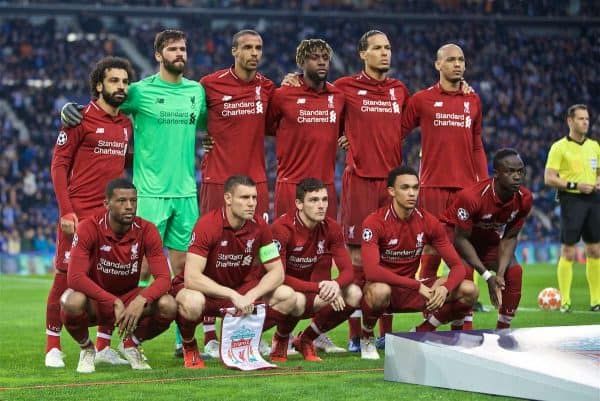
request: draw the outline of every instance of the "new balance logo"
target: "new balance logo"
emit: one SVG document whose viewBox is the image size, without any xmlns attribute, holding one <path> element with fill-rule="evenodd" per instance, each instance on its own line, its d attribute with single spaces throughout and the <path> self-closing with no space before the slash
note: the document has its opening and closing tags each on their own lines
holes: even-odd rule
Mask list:
<svg viewBox="0 0 600 401">
<path fill-rule="evenodd" d="M 367 95 L 367 90 L 358 90 L 357 94 L 360 96 L 364 96 Z"/>
<path fill-rule="evenodd" d="M 388 242 L 389 247 L 390 246 L 393 246 L 398 244 L 398 239 L 394 238 L 392 239 Z"/>
<path fill-rule="evenodd" d="M 100 248 L 101 251 L 106 252 L 110 252 L 112 248 L 110 247 L 112 246 L 106 245 L 102 245 Z"/>
<path fill-rule="evenodd" d="M 227 240 L 223 240 L 222 242 L 221 240 L 221 246 L 222 246 L 224 247 L 228 245 L 228 241 Z"/>
<path fill-rule="evenodd" d="M 224 101 L 228 101 L 232 99 L 232 96 L 228 95 L 224 95 L 222 99 Z"/>
<path fill-rule="evenodd" d="M 297 246 L 299 247 L 295 247 L 293 250 L 293 252 L 301 252 L 303 250 L 303 246 Z"/>
<path fill-rule="evenodd" d="M 100 127 L 96 128 L 96 134 L 104 134 L 105 131 L 103 127 Z"/>
<path fill-rule="evenodd" d="M 163 98 L 157 98 L 155 102 L 157 104 L 165 104 L 165 99 Z"/>
<path fill-rule="evenodd" d="M 306 99 L 304 98 L 300 98 L 297 100 L 297 104 L 304 104 L 306 103 Z"/>
<path fill-rule="evenodd" d="M 441 101 L 437 101 L 434 103 L 434 107 L 440 108 L 438 107 L 443 107 L 443 102 Z"/>
</svg>

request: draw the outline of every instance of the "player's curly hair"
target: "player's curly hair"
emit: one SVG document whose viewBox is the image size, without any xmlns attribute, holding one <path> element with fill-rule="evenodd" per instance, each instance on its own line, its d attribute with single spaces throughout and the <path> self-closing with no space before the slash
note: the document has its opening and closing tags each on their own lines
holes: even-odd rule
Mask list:
<svg viewBox="0 0 600 401">
<path fill-rule="evenodd" d="M 331 60 L 333 56 L 333 51 L 330 45 L 325 41 L 321 39 L 306 39 L 301 41 L 296 50 L 296 62 L 299 67 L 303 66 L 302 65 L 311 54 L 317 51 L 325 51 Z"/>
<path fill-rule="evenodd" d="M 171 29 L 167 29 L 156 34 L 154 44 L 154 49 L 156 53 L 161 53 L 164 48 L 169 42 L 177 40 L 186 40 L 186 36 L 183 31 Z"/>
<path fill-rule="evenodd" d="M 126 71 L 128 76 L 129 82 L 135 81 L 135 73 L 130 62 L 126 59 L 118 57 L 109 56 L 103 58 L 97 62 L 90 74 L 89 82 L 91 95 L 93 99 L 99 99 L 99 93 L 96 88 L 98 83 L 102 83 L 106 75 L 106 71 L 114 68 L 117 69 L 122 69 Z"/>
</svg>

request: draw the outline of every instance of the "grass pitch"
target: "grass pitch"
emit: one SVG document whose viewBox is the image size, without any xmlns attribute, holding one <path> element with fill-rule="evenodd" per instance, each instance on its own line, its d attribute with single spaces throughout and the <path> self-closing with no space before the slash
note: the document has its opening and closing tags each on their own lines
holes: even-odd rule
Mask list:
<svg viewBox="0 0 600 401">
<path fill-rule="evenodd" d="M 63 350 L 66 354 L 64 370 L 44 368 L 45 324 L 45 302 L 52 278 L 39 276 L 21 277 L 0 275 L 0 400 L 174 400 L 306 400 L 383 400 L 400 399 L 423 400 L 508 400 L 509 398 L 383 381 L 383 357 L 378 361 L 363 361 L 358 354 L 322 354 L 324 363 L 306 363 L 298 356 L 290 356 L 289 361 L 276 370 L 244 373 L 225 369 L 217 360 L 208 360 L 206 369 L 190 371 L 182 368 L 182 360 L 172 357 L 174 337 L 174 329 L 143 345 L 153 370 L 138 372 L 127 367 L 99 366 L 94 374 L 84 375 L 75 372 L 79 354 L 78 348 L 65 330 L 62 336 Z M 600 313 L 588 312 L 589 302 L 584 266 L 575 265 L 572 293 L 573 313 L 541 312 L 537 307 L 537 294 L 545 287 L 557 287 L 554 265 L 537 264 L 525 266 L 523 297 L 513 327 L 525 327 L 600 324 Z M 422 320 L 419 314 L 394 315 L 394 331 L 407 331 Z M 495 328 L 496 311 L 475 314 L 475 328 Z M 344 324 L 330 333 L 330 337 L 339 345 L 346 345 L 348 325 Z M 481 301 L 490 304 L 484 287 Z M 306 326 L 306 320 L 298 325 L 298 331 Z M 271 331 L 264 337 L 270 339 Z"/>
</svg>

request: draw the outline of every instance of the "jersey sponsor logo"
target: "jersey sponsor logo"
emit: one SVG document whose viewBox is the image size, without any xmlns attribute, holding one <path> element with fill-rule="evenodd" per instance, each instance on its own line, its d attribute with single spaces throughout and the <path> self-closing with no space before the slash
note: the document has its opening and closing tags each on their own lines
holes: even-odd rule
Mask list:
<svg viewBox="0 0 600 401">
<path fill-rule="evenodd" d="M 300 98 L 298 99 L 297 100 L 297 104 L 304 104 L 306 103 L 306 99 L 304 98 Z"/>
<path fill-rule="evenodd" d="M 105 245 L 107 244 L 103 245 L 99 248 L 101 250 L 99 251 L 106 252 L 110 252 L 112 248 L 110 245 Z"/>
<path fill-rule="evenodd" d="M 227 101 L 231 100 L 232 98 L 232 96 L 228 95 L 224 95 L 222 99 L 222 101 L 226 102 Z"/>
<path fill-rule="evenodd" d="M 436 112 L 435 117 L 432 124 L 436 127 L 450 127 L 469 128 L 471 124 L 470 117 L 467 117 L 463 114 L 450 113 L 446 113 Z"/>
<path fill-rule="evenodd" d="M 135 242 L 131 247 L 131 260 L 134 260 L 138 258 L 138 251 L 139 243 Z"/>
<path fill-rule="evenodd" d="M 126 148 L 127 144 L 126 142 L 98 140 L 96 145 L 93 150 L 94 154 L 104 155 L 121 156 L 125 157 Z"/>
<path fill-rule="evenodd" d="M 320 255 L 324 253 L 325 251 L 325 240 L 320 240 L 317 245 L 317 252 L 316 250 L 317 255 Z"/>
<path fill-rule="evenodd" d="M 68 140 L 68 137 L 65 131 L 60 131 L 58 136 L 57 139 L 56 143 L 58 146 L 62 146 L 66 144 Z"/>
<path fill-rule="evenodd" d="M 228 241 L 226 240 L 222 240 L 220 244 L 222 247 L 226 247 L 228 245 Z"/>
<path fill-rule="evenodd" d="M 137 272 L 137 264 L 135 264 L 135 271 L 131 268 L 133 267 L 131 263 L 121 263 L 106 259 L 101 257 L 96 267 L 101 273 L 118 276 L 126 276 Z"/>
<path fill-rule="evenodd" d="M 400 108 L 397 102 L 388 100 L 376 100 L 362 99 L 361 112 L 384 113 L 389 113 L 400 114 Z"/>
<path fill-rule="evenodd" d="M 337 114 L 336 116 L 335 110 L 311 110 L 299 109 L 298 114 L 297 121 L 299 124 L 308 123 L 335 123 L 337 119 Z"/>
<path fill-rule="evenodd" d="M 357 95 L 362 96 L 363 96 L 367 95 L 367 90 L 358 90 Z"/>
<path fill-rule="evenodd" d="M 464 221 L 468 220 L 470 216 L 467 210 L 463 208 L 459 208 L 457 211 L 457 216 L 459 220 Z"/>
<path fill-rule="evenodd" d="M 393 238 L 388 242 L 388 246 L 393 246 L 398 244 L 398 240 L 397 238 Z"/>
<path fill-rule="evenodd" d="M 252 255 L 247 255 L 243 258 L 242 265 L 243 266 L 250 266 L 252 263 L 253 259 Z"/>
<path fill-rule="evenodd" d="M 223 105 L 223 109 L 221 112 L 221 117 L 229 117 L 251 115 L 259 114 L 263 114 L 264 111 L 262 102 L 259 99 L 255 101 L 245 101 L 243 100 L 234 102 L 230 102 L 226 101 Z M 226 97 L 228 97 L 230 101 L 232 96 L 224 96 L 224 101 Z"/>
<path fill-rule="evenodd" d="M 433 106 L 434 108 L 438 108 L 443 107 L 443 102 L 441 101 L 436 101 Z"/>
<path fill-rule="evenodd" d="M 372 239 L 373 235 L 372 231 L 370 229 L 366 228 L 364 230 L 363 228 L 362 238 L 363 240 L 368 242 L 369 241 Z"/>
</svg>

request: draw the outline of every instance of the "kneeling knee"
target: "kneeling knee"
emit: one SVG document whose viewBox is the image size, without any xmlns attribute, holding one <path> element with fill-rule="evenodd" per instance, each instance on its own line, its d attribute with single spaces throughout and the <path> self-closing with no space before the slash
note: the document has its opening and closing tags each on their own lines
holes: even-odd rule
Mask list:
<svg viewBox="0 0 600 401">
<path fill-rule="evenodd" d="M 389 304 L 391 295 L 391 287 L 384 283 L 370 283 L 365 287 L 364 294 L 365 299 L 371 307 L 379 308 L 380 307 L 386 306 Z"/>
<path fill-rule="evenodd" d="M 177 303 L 174 298 L 170 295 L 167 294 L 160 297 L 158 301 L 158 310 L 160 315 L 166 318 L 175 319 L 177 311 Z"/>
<path fill-rule="evenodd" d="M 361 290 L 358 286 L 354 284 L 350 284 L 346 290 L 346 296 L 345 303 L 354 308 L 358 308 L 360 306 L 360 302 L 363 294 Z"/>
<path fill-rule="evenodd" d="M 467 280 L 463 280 L 460 286 L 460 297 L 463 303 L 474 305 L 477 300 L 479 295 L 479 291 L 477 287 L 474 282 Z"/>
<path fill-rule="evenodd" d="M 86 295 L 80 292 L 76 291 L 72 289 L 67 289 L 62 295 L 60 299 L 61 308 L 65 312 L 71 314 L 78 314 L 84 312 L 87 299 Z"/>
</svg>

